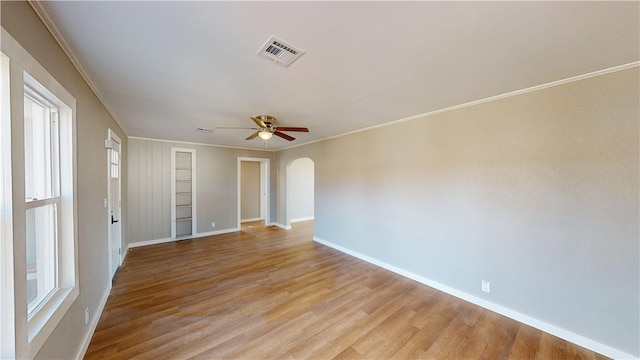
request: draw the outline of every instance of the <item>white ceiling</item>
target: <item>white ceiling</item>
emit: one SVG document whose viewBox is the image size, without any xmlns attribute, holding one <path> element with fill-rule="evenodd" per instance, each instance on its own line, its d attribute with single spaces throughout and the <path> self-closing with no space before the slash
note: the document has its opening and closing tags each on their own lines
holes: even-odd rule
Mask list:
<svg viewBox="0 0 640 360">
<path fill-rule="evenodd" d="M 133 136 L 262 149 L 266 146 L 260 138 L 244 141 L 252 130 L 216 130 L 208 134 L 195 132 L 197 127 L 254 126 L 249 116 L 270 114 L 278 117 L 278 126 L 308 126 L 310 133 L 289 133 L 298 139 L 292 142 L 275 137 L 269 141 L 269 149 L 276 150 L 570 77 L 638 61 L 640 57 L 640 2 L 219 2 L 84 2 L 45 1 L 41 4 L 76 57 L 100 96 L 128 135 Z M 272 34 L 307 52 L 287 69 L 255 54 Z"/>
</svg>

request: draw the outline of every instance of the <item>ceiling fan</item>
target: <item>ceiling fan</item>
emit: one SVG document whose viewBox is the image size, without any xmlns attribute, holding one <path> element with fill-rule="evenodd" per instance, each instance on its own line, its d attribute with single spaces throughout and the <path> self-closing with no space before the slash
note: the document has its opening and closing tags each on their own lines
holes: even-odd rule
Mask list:
<svg viewBox="0 0 640 360">
<path fill-rule="evenodd" d="M 260 115 L 250 118 L 259 126 L 258 128 L 240 127 L 217 127 L 217 129 L 251 129 L 257 131 L 244 140 L 250 140 L 259 137 L 264 140 L 269 140 L 274 135 L 275 135 L 289 141 L 295 140 L 295 138 L 282 132 L 282 131 L 293 132 L 309 132 L 309 129 L 304 127 L 285 127 L 275 126 L 276 118 L 270 115 Z"/>
</svg>

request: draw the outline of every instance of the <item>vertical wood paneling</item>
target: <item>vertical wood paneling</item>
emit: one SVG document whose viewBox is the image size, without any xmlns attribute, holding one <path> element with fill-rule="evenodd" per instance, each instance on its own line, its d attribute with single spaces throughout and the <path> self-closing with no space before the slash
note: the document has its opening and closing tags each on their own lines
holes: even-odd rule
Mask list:
<svg viewBox="0 0 640 360">
<path fill-rule="evenodd" d="M 170 166 L 171 160 L 171 148 L 174 144 L 162 143 L 161 154 L 162 158 L 161 165 L 162 166 L 161 173 L 161 206 L 162 212 L 160 217 L 161 221 L 160 227 L 162 231 L 162 234 L 168 234 L 166 237 L 170 236 L 171 230 L 170 218 L 171 214 L 170 208 L 171 204 L 171 170 Z"/>
<path fill-rule="evenodd" d="M 146 234 L 149 234 L 149 236 L 153 237 L 153 216 L 154 212 L 153 205 L 153 191 L 152 193 L 153 185 L 153 153 L 152 151 L 153 143 L 147 140 L 146 155 L 147 162 L 146 165 L 146 176 L 145 180 L 146 184 L 145 188 L 148 195 L 146 201 L 147 215 L 146 230 Z"/>
<path fill-rule="evenodd" d="M 128 183 L 129 208 L 128 229 L 131 243 L 170 238 L 171 234 L 171 148 L 175 147 L 196 149 L 196 161 L 198 165 L 197 202 L 196 221 L 199 233 L 234 228 L 236 217 L 236 190 L 235 167 L 237 156 L 272 158 L 272 154 L 259 151 L 240 150 L 206 146 L 138 139 L 130 139 L 130 147 L 128 153 L 130 168 Z M 210 223 L 216 221 L 216 228 L 211 228 Z"/>
<path fill-rule="evenodd" d="M 146 225 L 147 209 L 146 205 L 147 193 L 145 190 L 146 172 L 147 160 L 146 155 L 146 151 L 147 141 L 141 141 L 139 149 L 140 151 L 138 155 L 139 159 L 139 167 L 138 171 L 139 175 L 138 180 L 138 190 L 140 194 L 138 205 L 139 210 L 140 208 L 139 217 L 139 234 L 141 240 L 147 240 L 146 231 Z"/>
<path fill-rule="evenodd" d="M 139 149 L 139 141 L 131 139 L 128 143 L 128 149 L 127 153 L 128 161 L 128 169 L 129 167 L 127 183 L 128 215 L 127 224 L 128 234 L 127 238 L 129 243 L 139 241 L 138 225 L 139 211 L 137 205 L 139 201 L 138 180 L 138 173 L 139 163 L 138 159 Z"/>
<path fill-rule="evenodd" d="M 153 175 L 151 180 L 152 184 L 152 204 L 153 208 L 152 231 L 152 235 L 155 239 L 166 237 L 166 234 L 163 234 L 162 221 L 162 215 L 163 211 L 162 204 L 162 170 L 163 166 L 162 147 L 163 144 L 159 142 L 153 142 L 152 147 L 153 167 L 152 171 Z"/>
</svg>

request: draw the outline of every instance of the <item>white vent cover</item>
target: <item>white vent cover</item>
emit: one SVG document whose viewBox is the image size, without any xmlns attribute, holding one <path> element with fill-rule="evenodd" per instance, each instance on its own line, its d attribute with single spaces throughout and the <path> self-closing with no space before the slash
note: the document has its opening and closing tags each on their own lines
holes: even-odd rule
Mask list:
<svg viewBox="0 0 640 360">
<path fill-rule="evenodd" d="M 261 48 L 258 52 L 258 55 L 271 60 L 282 66 L 287 67 L 305 53 L 301 50 L 271 35 L 271 37 Z"/>
</svg>

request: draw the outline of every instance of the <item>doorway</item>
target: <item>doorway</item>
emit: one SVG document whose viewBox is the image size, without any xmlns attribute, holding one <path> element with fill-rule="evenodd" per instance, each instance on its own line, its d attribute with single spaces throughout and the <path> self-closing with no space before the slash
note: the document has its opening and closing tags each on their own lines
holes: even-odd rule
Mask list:
<svg viewBox="0 0 640 360">
<path fill-rule="evenodd" d="M 312 159 L 306 157 L 296 159 L 289 163 L 286 168 L 286 226 L 288 230 L 291 226 L 291 223 L 302 221 L 314 220 L 314 201 L 315 187 L 314 183 L 315 175 L 315 165 Z"/>
<path fill-rule="evenodd" d="M 112 280 L 122 261 L 122 233 L 121 210 L 121 139 L 109 128 L 107 138 L 104 145 L 107 149 L 108 180 L 107 178 L 108 196 L 107 200 L 108 220 L 109 258 L 109 275 Z"/>
<path fill-rule="evenodd" d="M 270 218 L 270 159 L 263 158 L 238 157 L 237 164 L 237 228 L 240 229 L 243 220 L 254 221 L 264 219 L 264 225 L 268 227 L 271 223 Z M 245 198 L 243 202 L 243 187 L 247 188 L 246 184 L 252 187 L 254 184 L 256 188 L 254 192 L 248 192 L 244 194 Z M 250 206 L 256 208 L 249 211 L 245 211 L 243 216 L 243 203 L 245 207 Z"/>
</svg>

